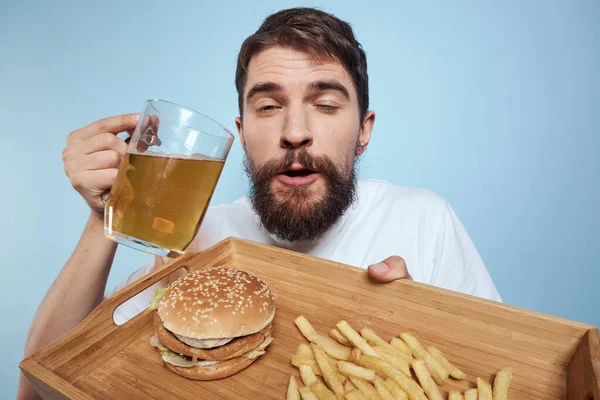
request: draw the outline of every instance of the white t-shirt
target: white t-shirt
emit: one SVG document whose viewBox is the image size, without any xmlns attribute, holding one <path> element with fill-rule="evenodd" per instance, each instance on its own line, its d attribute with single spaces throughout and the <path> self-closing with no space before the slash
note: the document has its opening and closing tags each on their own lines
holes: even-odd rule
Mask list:
<svg viewBox="0 0 600 400">
<path fill-rule="evenodd" d="M 312 243 L 289 243 L 279 241 L 262 229 L 259 218 L 253 210 L 249 199 L 243 198 L 229 204 L 210 207 L 196 236 L 188 251 L 200 251 L 232 236 L 283 248 L 363 268 L 395 255 L 403 258 L 412 277 L 416 281 L 496 301 L 502 301 L 486 268 L 468 234 L 448 202 L 443 198 L 427 190 L 399 186 L 383 181 L 370 179 L 358 181 L 357 200 L 331 229 L 320 239 Z M 154 289 L 165 284 L 160 282 L 120 306 L 115 313 L 115 323 L 121 323 L 133 317 L 147 307 L 154 294 Z M 111 291 L 111 294 L 145 275 L 161 263 L 155 260 L 137 271 Z"/>
</svg>

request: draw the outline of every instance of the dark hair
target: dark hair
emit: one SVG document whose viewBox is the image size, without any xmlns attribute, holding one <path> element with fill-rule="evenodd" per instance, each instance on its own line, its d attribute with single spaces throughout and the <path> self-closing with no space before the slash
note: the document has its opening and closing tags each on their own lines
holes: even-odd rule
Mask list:
<svg viewBox="0 0 600 400">
<path fill-rule="evenodd" d="M 349 73 L 357 90 L 361 122 L 368 110 L 369 102 L 367 64 L 365 52 L 360 44 L 355 38 L 351 26 L 347 23 L 328 13 L 312 8 L 306 8 L 302 7 L 283 10 L 268 16 L 257 31 L 243 42 L 238 57 L 235 82 L 238 93 L 240 116 L 243 112 L 244 87 L 246 82 L 248 64 L 253 56 L 270 47 L 276 46 L 289 47 L 309 54 L 319 61 L 328 60 L 338 60 Z"/>
</svg>

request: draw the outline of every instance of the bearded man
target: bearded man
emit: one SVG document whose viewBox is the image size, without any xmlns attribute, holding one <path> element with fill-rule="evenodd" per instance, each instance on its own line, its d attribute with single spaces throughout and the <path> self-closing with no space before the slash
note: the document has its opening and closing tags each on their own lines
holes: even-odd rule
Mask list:
<svg viewBox="0 0 600 400">
<path fill-rule="evenodd" d="M 474 245 L 448 202 L 430 191 L 399 186 L 377 180 L 357 180 L 356 171 L 357 160 L 368 146 L 375 121 L 375 112 L 369 109 L 368 77 L 366 57 L 349 24 L 328 13 L 309 8 L 295 8 L 281 11 L 267 17 L 258 30 L 244 41 L 239 52 L 235 81 L 239 102 L 239 116 L 235 121 L 241 144 L 245 152 L 245 168 L 250 181 L 250 195 L 229 204 L 210 207 L 188 251 L 200 251 L 230 236 L 242 238 L 364 268 L 372 280 L 383 283 L 405 278 L 497 301 L 501 299 Z M 63 155 L 65 170 L 73 186 L 89 204 L 91 213 L 79 243 L 42 302 L 32 324 L 25 351 L 27 357 L 66 333 L 87 316 L 105 297 L 105 287 L 118 244 L 104 237 L 102 194 L 112 186 L 128 146 L 115 134 L 135 129 L 139 114 L 123 114 L 94 122 L 69 134 Z M 115 322 L 122 323 L 146 308 L 153 294 L 156 284 L 115 311 Z M 167 259 L 156 257 L 109 293 L 113 293 L 163 264 Z M 35 398 L 36 394 L 25 378 L 21 377 L 19 399 Z"/>
</svg>

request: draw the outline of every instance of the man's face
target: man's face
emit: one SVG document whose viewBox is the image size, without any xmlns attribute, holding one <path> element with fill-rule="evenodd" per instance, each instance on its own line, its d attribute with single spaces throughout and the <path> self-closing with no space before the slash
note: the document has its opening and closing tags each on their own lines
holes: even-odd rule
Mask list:
<svg viewBox="0 0 600 400">
<path fill-rule="evenodd" d="M 351 77 L 340 63 L 333 61 L 318 64 L 310 55 L 287 48 L 271 47 L 254 56 L 249 63 L 243 102 L 243 120 L 237 118 L 236 123 L 247 158 L 247 169 L 252 185 L 251 196 L 253 205 L 267 230 L 286 240 L 304 240 L 318 237 L 337 221 L 353 200 L 355 185 L 354 165 L 355 157 L 361 154 L 368 143 L 374 121 L 374 113 L 368 112 L 364 119 L 360 120 L 358 99 Z"/>
</svg>

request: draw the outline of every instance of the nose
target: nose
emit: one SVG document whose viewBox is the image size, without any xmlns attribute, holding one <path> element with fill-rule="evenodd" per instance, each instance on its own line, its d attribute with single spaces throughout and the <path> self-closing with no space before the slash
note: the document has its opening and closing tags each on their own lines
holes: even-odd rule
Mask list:
<svg viewBox="0 0 600 400">
<path fill-rule="evenodd" d="M 313 141 L 313 135 L 308 126 L 307 121 L 307 117 L 302 109 L 291 110 L 291 108 L 286 117 L 285 125 L 281 135 L 280 142 L 281 147 L 285 149 L 294 149 L 302 147 L 308 147 L 312 145 Z"/>
</svg>

